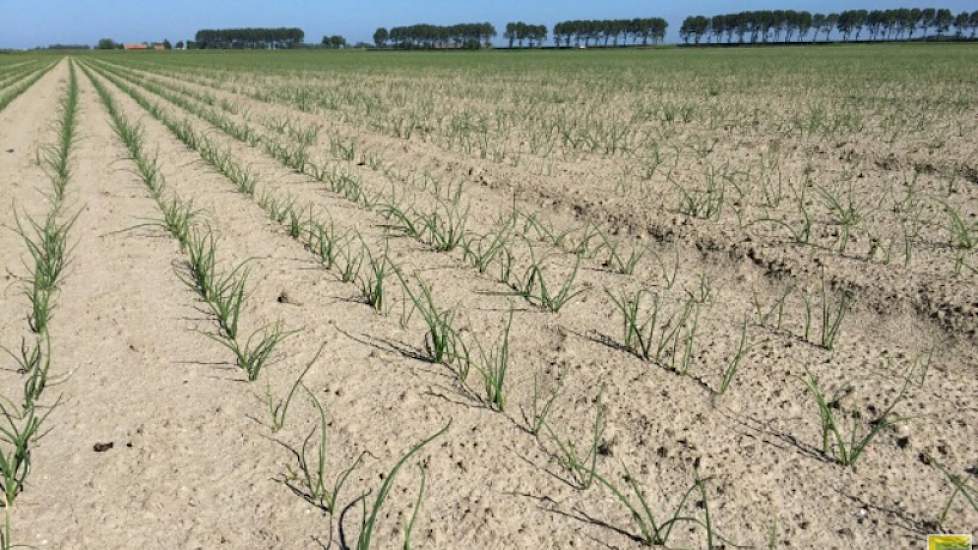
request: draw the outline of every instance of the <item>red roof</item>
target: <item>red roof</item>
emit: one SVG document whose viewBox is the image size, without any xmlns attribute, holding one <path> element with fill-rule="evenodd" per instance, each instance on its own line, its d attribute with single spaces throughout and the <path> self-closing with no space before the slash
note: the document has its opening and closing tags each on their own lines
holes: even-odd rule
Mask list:
<svg viewBox="0 0 978 550">
<path fill-rule="evenodd" d="M 149 48 L 144 44 L 125 44 L 124 47 L 127 50 L 144 50 Z"/>
</svg>

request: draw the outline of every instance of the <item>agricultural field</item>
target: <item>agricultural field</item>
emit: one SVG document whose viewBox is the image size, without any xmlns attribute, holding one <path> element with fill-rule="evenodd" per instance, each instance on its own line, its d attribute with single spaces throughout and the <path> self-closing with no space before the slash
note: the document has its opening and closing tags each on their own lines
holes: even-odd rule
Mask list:
<svg viewBox="0 0 978 550">
<path fill-rule="evenodd" d="M 175 52 L 0 55 L 0 258 L 4 280 L 0 318 L 0 420 L 1 548 L 541 548 L 921 548 L 928 533 L 978 533 L 978 47 L 945 44 L 765 48 L 502 52 Z"/>
</svg>

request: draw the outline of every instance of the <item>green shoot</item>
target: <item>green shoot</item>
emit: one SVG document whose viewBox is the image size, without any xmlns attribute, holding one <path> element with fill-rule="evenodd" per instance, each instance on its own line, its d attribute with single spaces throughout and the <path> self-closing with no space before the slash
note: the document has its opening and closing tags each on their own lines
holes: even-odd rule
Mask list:
<svg viewBox="0 0 978 550">
<path fill-rule="evenodd" d="M 839 254 L 844 254 L 848 245 L 851 231 L 855 227 L 862 221 L 862 214 L 858 209 L 853 199 L 853 193 L 852 188 L 850 185 L 845 202 L 838 196 L 823 188 L 819 188 L 826 207 L 832 217 L 833 223 L 840 228 L 837 244 Z"/>
<path fill-rule="evenodd" d="M 603 265 L 617 273 L 625 275 L 632 275 L 638 263 L 643 257 L 646 251 L 643 247 L 637 246 L 632 247 L 627 256 L 622 255 L 619 251 L 623 243 L 619 242 L 612 242 L 604 233 L 599 234 L 603 240 L 603 247 L 608 250 L 608 258 Z"/>
<path fill-rule="evenodd" d="M 584 289 L 574 290 L 573 286 L 577 275 L 581 260 L 580 255 L 576 259 L 574 269 L 555 292 L 548 284 L 545 275 L 545 269 L 540 262 L 535 261 L 527 270 L 516 288 L 517 293 L 529 302 L 537 304 L 544 309 L 556 314 L 565 305 L 578 296 L 584 293 Z"/>
<path fill-rule="evenodd" d="M 533 393 L 529 413 L 521 408 L 524 421 L 526 424 L 526 431 L 531 435 L 538 436 L 546 421 L 559 394 L 561 386 L 559 382 L 550 393 L 546 400 L 542 401 L 543 398 L 538 375 L 534 375 Z"/>
<path fill-rule="evenodd" d="M 685 327 L 687 331 L 687 353 L 683 364 L 688 364 L 695 325 L 690 325 L 689 321 L 691 317 L 695 319 L 698 310 L 694 297 L 687 300 L 681 309 L 667 313 L 659 295 L 645 290 L 639 290 L 633 295 L 629 295 L 623 290 L 618 297 L 605 290 L 622 315 L 623 323 L 623 347 L 645 361 L 650 361 L 666 367 L 665 354 L 672 346 L 672 358 L 674 364 L 681 332 Z M 649 310 L 643 312 L 642 303 L 646 294 L 652 297 L 652 304 Z"/>
<path fill-rule="evenodd" d="M 320 357 L 326 346 L 325 341 L 310 362 L 306 366 L 292 386 L 289 392 L 284 400 L 274 401 L 271 395 L 270 387 L 266 385 L 266 401 L 272 421 L 271 426 L 271 431 L 275 433 L 281 430 L 285 423 L 287 413 L 293 398 L 303 379 Z"/>
<path fill-rule="evenodd" d="M 34 283 L 40 288 L 46 290 L 52 290 L 56 287 L 62 273 L 67 266 L 70 249 L 68 242 L 68 234 L 77 219 L 80 212 L 65 222 L 59 224 L 56 211 L 51 211 L 42 225 L 31 218 L 27 218 L 28 228 L 23 224 L 15 212 L 15 221 L 18 233 L 22 238 L 34 263 L 32 271 Z"/>
<path fill-rule="evenodd" d="M 495 232 L 476 238 L 471 237 L 463 240 L 460 244 L 463 250 L 465 258 L 471 261 L 480 274 L 485 274 L 491 263 L 503 249 L 509 237 L 511 225 L 502 228 Z"/>
<path fill-rule="evenodd" d="M 307 245 L 311 251 L 319 260 L 325 269 L 331 269 L 336 263 L 338 256 L 341 242 L 345 239 L 345 234 L 340 235 L 331 221 L 328 225 L 315 221 L 310 221 L 309 228 L 309 239 Z"/>
<path fill-rule="evenodd" d="M 287 332 L 283 329 L 281 323 L 277 323 L 255 331 L 248 339 L 243 346 L 237 339 L 229 339 L 223 336 L 207 335 L 226 347 L 234 354 L 237 366 L 245 372 L 249 382 L 256 381 L 273 354 L 276 347 L 285 339 L 295 333 L 295 331 Z"/>
<path fill-rule="evenodd" d="M 446 425 L 437 432 L 414 446 L 401 458 L 384 478 L 370 511 L 369 516 L 365 513 L 356 545 L 356 550 L 370 550 L 374 531 L 376 527 L 379 514 L 382 507 L 388 497 L 400 468 L 414 455 L 431 442 L 446 432 L 452 424 L 450 420 Z M 341 527 L 341 547 L 349 547 L 343 537 Z M 364 500 L 368 495 L 364 494 L 351 504 Z M 410 522 L 413 526 L 414 519 Z"/>
<path fill-rule="evenodd" d="M 968 485 L 963 477 L 959 475 L 951 473 L 948 469 L 938 463 L 931 458 L 930 460 L 944 475 L 953 488 L 952 493 L 943 508 L 941 513 L 938 518 L 937 524 L 942 527 L 946 526 L 947 517 L 956 498 L 961 495 L 974 510 L 978 513 L 978 490 Z"/>
<path fill-rule="evenodd" d="M 509 337 L 514 311 L 510 309 L 508 320 L 499 345 L 486 351 L 480 341 L 476 341 L 479 350 L 481 361 L 477 368 L 482 376 L 486 401 L 490 408 L 500 412 L 504 411 L 505 401 L 505 379 L 508 367 L 509 353 Z"/>
<path fill-rule="evenodd" d="M 365 303 L 369 305 L 377 312 L 384 313 L 385 299 L 385 282 L 390 274 L 390 261 L 388 257 L 389 244 L 385 243 L 384 255 L 374 256 L 364 241 L 361 249 L 366 252 L 368 267 L 368 275 L 359 280 L 360 291 Z"/>
<path fill-rule="evenodd" d="M 53 405 L 44 415 L 38 416 L 36 407 L 32 407 L 23 414 L 18 414 L 8 409 L 0 398 L 0 412 L 6 425 L 0 425 L 0 491 L 3 495 L 6 506 L 12 506 L 16 498 L 23 490 L 25 481 L 31 470 L 31 444 L 40 434 L 40 428 L 58 404 Z"/>
<path fill-rule="evenodd" d="M 803 380 L 816 402 L 819 412 L 822 434 L 822 453 L 826 456 L 845 466 L 853 466 L 862 455 L 867 447 L 881 430 L 893 424 L 897 419 L 891 419 L 893 410 L 905 395 L 909 379 L 903 388 L 896 398 L 871 425 L 870 429 L 860 436 L 858 424 L 859 420 L 857 414 L 852 420 L 849 437 L 845 438 L 840 429 L 840 424 L 833 411 L 833 404 L 836 400 L 828 400 L 818 384 L 817 378 L 809 372 L 808 378 Z"/>
<path fill-rule="evenodd" d="M 698 478 L 694 484 L 686 491 L 674 510 L 671 516 L 660 524 L 654 516 L 643 492 L 626 466 L 622 464 L 625 482 L 634 495 L 635 500 L 625 494 L 613 483 L 598 473 L 593 474 L 596 480 L 610 490 L 617 500 L 628 509 L 639 530 L 639 538 L 642 543 L 649 546 L 666 546 L 672 533 L 674 527 L 683 523 L 693 523 L 703 526 L 707 532 L 709 548 L 714 548 L 712 542 L 713 532 L 706 503 L 704 481 Z M 684 515 L 683 510 L 691 494 L 698 488 L 702 496 L 706 513 L 706 521 L 702 522 L 692 517 Z"/>
<path fill-rule="evenodd" d="M 741 338 L 736 352 L 727 365 L 723 372 L 720 387 L 717 391 L 717 395 L 724 395 L 729 388 L 738 371 L 744 356 L 750 350 L 750 344 L 748 340 L 747 325 L 747 319 L 745 318 L 742 328 Z"/>
<path fill-rule="evenodd" d="M 354 282 L 358 276 L 363 263 L 365 248 L 361 247 L 357 254 L 353 254 L 351 250 L 353 246 L 351 242 L 347 241 L 343 250 L 337 256 L 341 263 L 336 264 L 340 271 L 340 277 L 342 282 L 347 283 Z"/>
<path fill-rule="evenodd" d="M 597 460 L 606 424 L 606 407 L 602 402 L 603 386 L 596 397 L 596 408 L 589 449 L 587 454 L 581 455 L 573 441 L 569 440 L 565 442 L 556 434 L 548 422 L 544 420 L 542 424 L 546 429 L 551 439 L 557 446 L 559 452 L 556 457 L 559 465 L 567 471 L 571 478 L 571 482 L 578 490 L 586 490 L 592 485 L 596 475 Z"/>
<path fill-rule="evenodd" d="M 426 473 L 427 471 L 425 465 L 419 465 L 421 477 L 420 485 L 417 498 L 409 522 L 405 528 L 403 550 L 411 550 L 411 537 L 423 500 L 427 476 Z"/>
<path fill-rule="evenodd" d="M 358 467 L 366 453 L 361 453 L 351 466 L 339 473 L 332 487 L 327 487 L 326 471 L 328 459 L 328 444 L 326 431 L 328 424 L 324 407 L 311 391 L 303 385 L 303 389 L 308 393 L 311 401 L 319 414 L 319 425 L 313 428 L 303 442 L 301 451 L 295 453 L 298 464 L 298 471 L 289 470 L 286 479 L 287 484 L 310 503 L 330 514 L 335 513 L 340 491 L 353 471 Z M 309 446 L 318 429 L 319 434 L 314 463 L 310 461 L 308 455 Z M 296 483 L 301 484 L 301 489 Z"/>
<path fill-rule="evenodd" d="M 443 310 L 436 305 L 433 298 L 430 285 L 426 284 L 422 279 L 418 278 L 419 292 L 412 290 L 399 271 L 394 270 L 401 281 L 402 286 L 421 315 L 428 328 L 425 338 L 425 349 L 428 358 L 432 363 L 450 364 L 455 357 L 458 346 L 457 337 L 453 324 L 455 314 L 454 310 Z"/>
<path fill-rule="evenodd" d="M 823 276 L 821 286 L 821 325 L 820 342 L 821 346 L 827 350 L 833 350 L 836 341 L 840 330 L 842 321 L 850 309 L 852 300 L 852 294 L 848 291 L 844 291 L 841 296 L 834 305 L 830 299 L 824 277 Z"/>
</svg>

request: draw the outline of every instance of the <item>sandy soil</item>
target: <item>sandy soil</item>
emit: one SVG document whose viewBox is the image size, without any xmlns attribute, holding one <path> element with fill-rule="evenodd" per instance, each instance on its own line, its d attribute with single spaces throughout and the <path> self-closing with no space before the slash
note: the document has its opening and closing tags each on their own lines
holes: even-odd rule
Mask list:
<svg viewBox="0 0 978 550">
<path fill-rule="evenodd" d="M 375 495 L 386 474 L 409 448 L 451 421 L 450 430 L 404 466 L 379 519 L 375 547 L 399 547 L 418 492 L 420 463 L 427 470 L 425 494 L 412 541 L 417 548 L 633 548 L 637 529 L 622 504 L 597 482 L 585 491 L 575 488 L 552 437 L 527 434 L 525 416 L 536 380 L 559 391 L 549 422 L 558 437 L 586 449 L 596 410 L 605 408 L 606 424 L 596 463 L 599 473 L 625 488 L 624 466 L 644 489 L 656 518 L 668 517 L 698 475 L 708 479 L 705 501 L 695 493 L 684 510 L 701 519 L 707 506 L 716 531 L 731 545 L 785 548 L 918 547 L 952 491 L 928 455 L 976 483 L 978 446 L 974 425 L 976 314 L 974 280 L 929 276 L 926 256 L 905 273 L 888 266 L 804 251 L 776 237 L 745 243 L 733 223 L 701 224 L 628 196 L 599 200 L 609 168 L 595 159 L 587 177 L 572 172 L 590 159 L 559 162 L 550 176 L 478 159 L 431 143 L 399 140 L 331 119 L 212 87 L 211 93 L 237 106 L 223 115 L 269 139 L 287 141 L 262 123 L 265 117 L 286 116 L 330 129 L 310 148 L 315 164 L 355 172 L 365 189 L 379 196 L 394 186 L 421 209 L 440 195 L 419 173 L 443 182 L 463 179 L 471 232 L 487 233 L 516 206 L 561 231 L 593 223 L 627 244 L 638 243 L 651 250 L 632 274 L 613 273 L 603 253 L 582 260 L 575 285 L 586 292 L 553 315 L 513 295 L 492 270 L 479 274 L 458 250 L 441 254 L 415 239 L 390 235 L 388 218 L 325 189 L 323 184 L 284 165 L 261 147 L 240 142 L 182 107 L 130 82 L 169 116 L 185 119 L 258 176 L 257 193 L 292 200 L 360 236 L 408 276 L 431 282 L 438 304 L 456 309 L 461 334 L 494 342 L 513 310 L 506 409 L 495 413 L 482 402 L 476 373 L 463 388 L 446 367 L 421 360 L 427 336 L 418 315 L 402 319 L 407 304 L 396 278 L 389 280 L 389 312 L 382 316 L 363 303 L 356 285 L 341 282 L 247 196 L 110 81 L 99 64 L 86 62 L 131 121 L 139 121 L 171 191 L 194 204 L 217 235 L 221 265 L 249 264 L 245 333 L 279 320 L 297 333 L 283 342 L 272 365 L 251 385 L 229 361 L 228 351 L 206 336 L 215 326 L 195 294 L 180 279 L 186 256 L 164 230 L 146 223 L 160 216 L 85 73 L 78 72 L 82 106 L 66 209 L 81 212 L 71 234 L 76 244 L 51 329 L 61 405 L 51 415 L 54 430 L 37 444 L 29 485 L 10 512 L 15 541 L 41 548 L 337 548 L 338 515 L 325 515 L 281 482 L 318 415 L 306 398 L 297 400 L 281 433 L 269 432 L 264 391 L 283 396 L 323 343 L 325 351 L 304 380 L 329 411 L 329 479 L 366 452 L 339 498 L 344 506 L 369 490 Z M 653 288 L 670 304 L 681 304 L 705 279 L 713 290 L 702 306 L 693 361 L 685 375 L 648 363 L 621 349 L 620 319 L 606 290 Z M 38 147 L 53 140 L 51 118 L 68 76 L 65 61 L 0 114 L 0 158 L 0 199 L 44 213 L 45 175 L 32 161 Z M 909 419 L 883 431 L 854 468 L 843 467 L 821 454 L 818 412 L 800 377 L 811 371 L 830 392 L 845 390 L 836 405 L 864 428 L 897 394 L 920 353 L 939 345 L 924 384 L 911 384 L 896 413 Z M 753 319 L 752 298 L 771 305 L 789 286 L 815 293 L 823 268 L 835 286 L 857 290 L 859 299 L 831 353 L 804 340 L 802 294 L 792 294 L 779 327 Z M 15 233 L 5 231 L 0 252 L 7 274 L 0 343 L 12 349 L 26 333 L 26 301 L 18 293 L 24 252 Z M 529 234 L 512 248 L 516 273 L 545 253 L 548 278 L 571 273 L 576 257 Z M 355 135 L 360 148 L 383 158 L 378 168 L 332 156 L 325 135 Z M 728 394 L 715 398 L 722 369 L 736 351 L 745 315 L 752 345 Z M 978 516 L 958 498 L 945 527 L 975 532 Z M 704 529 L 687 523 L 677 527 L 669 546 L 705 547 Z M 653 256 L 681 263 L 671 286 Z M 153 82 L 195 90 L 201 86 L 158 75 Z M 18 386 L 15 372 L 1 371 L 3 389 Z M 346 531 L 357 533 L 358 508 L 346 517 Z M 94 445 L 112 442 L 113 448 L 96 453 Z"/>
</svg>

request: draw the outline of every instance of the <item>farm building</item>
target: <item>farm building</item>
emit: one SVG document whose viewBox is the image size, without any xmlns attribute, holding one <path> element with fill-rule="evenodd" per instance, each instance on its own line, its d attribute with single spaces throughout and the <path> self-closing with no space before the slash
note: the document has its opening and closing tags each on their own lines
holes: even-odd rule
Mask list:
<svg viewBox="0 0 978 550">
<path fill-rule="evenodd" d="M 139 43 L 141 44 L 125 44 L 124 47 L 125 50 L 147 50 L 148 48 L 147 44 L 143 44 Z"/>
</svg>

